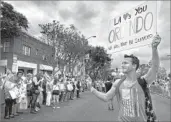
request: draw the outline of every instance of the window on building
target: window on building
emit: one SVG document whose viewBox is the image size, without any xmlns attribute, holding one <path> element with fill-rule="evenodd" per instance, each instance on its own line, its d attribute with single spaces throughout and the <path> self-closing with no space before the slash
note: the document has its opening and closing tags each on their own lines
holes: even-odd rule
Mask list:
<svg viewBox="0 0 171 122">
<path fill-rule="evenodd" d="M 47 56 L 45 55 L 42 56 L 43 60 L 47 61 L 45 60 L 47 60 Z"/>
<path fill-rule="evenodd" d="M 23 45 L 23 54 L 29 56 L 30 56 L 31 52 L 31 48 L 29 46 Z"/>
<path fill-rule="evenodd" d="M 9 52 L 10 46 L 10 42 L 4 42 L 3 51 L 5 52 Z"/>
<path fill-rule="evenodd" d="M 36 49 L 36 55 L 38 55 L 38 49 Z"/>
</svg>

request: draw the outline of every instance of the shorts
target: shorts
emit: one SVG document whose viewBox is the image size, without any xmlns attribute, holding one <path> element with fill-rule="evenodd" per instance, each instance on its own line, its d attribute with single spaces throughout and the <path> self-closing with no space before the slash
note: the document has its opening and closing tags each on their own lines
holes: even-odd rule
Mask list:
<svg viewBox="0 0 171 122">
<path fill-rule="evenodd" d="M 52 95 L 59 95 L 59 90 L 53 90 Z"/>
</svg>

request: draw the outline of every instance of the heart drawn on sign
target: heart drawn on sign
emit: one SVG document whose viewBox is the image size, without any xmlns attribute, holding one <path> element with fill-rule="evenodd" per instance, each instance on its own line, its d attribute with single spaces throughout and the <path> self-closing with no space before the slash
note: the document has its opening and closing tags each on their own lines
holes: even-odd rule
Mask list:
<svg viewBox="0 0 171 122">
<path fill-rule="evenodd" d="M 123 17 L 126 21 L 128 17 L 129 20 L 131 17 L 132 16 L 128 13 L 127 13 L 123 15 Z"/>
</svg>

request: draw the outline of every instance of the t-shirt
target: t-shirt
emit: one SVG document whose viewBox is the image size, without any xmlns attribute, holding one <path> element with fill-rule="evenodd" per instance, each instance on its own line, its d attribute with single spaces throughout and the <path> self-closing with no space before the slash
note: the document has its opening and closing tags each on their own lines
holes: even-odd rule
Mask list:
<svg viewBox="0 0 171 122">
<path fill-rule="evenodd" d="M 53 86 L 53 90 L 59 90 L 60 84 L 58 83 L 54 85 Z"/>
<path fill-rule="evenodd" d="M 105 87 L 105 85 L 106 84 L 102 83 L 102 87 Z"/>
<path fill-rule="evenodd" d="M 47 82 L 46 87 L 46 92 L 51 92 L 53 90 L 53 86 L 52 82 Z"/>
<path fill-rule="evenodd" d="M 61 91 L 65 90 L 65 88 L 64 83 L 60 83 L 60 90 L 63 90 Z"/>
<path fill-rule="evenodd" d="M 126 84 L 126 81 L 123 81 L 118 89 L 116 89 L 116 95 L 119 105 L 119 118 L 117 118 L 121 121 L 127 122 L 127 121 L 131 122 L 146 121 L 147 119 L 147 117 L 145 113 L 145 96 L 143 91 L 137 80 L 131 87 L 128 87 L 128 84 Z"/>
<path fill-rule="evenodd" d="M 107 92 L 111 89 L 112 85 L 112 83 L 108 81 L 105 83 L 106 91 Z"/>
</svg>

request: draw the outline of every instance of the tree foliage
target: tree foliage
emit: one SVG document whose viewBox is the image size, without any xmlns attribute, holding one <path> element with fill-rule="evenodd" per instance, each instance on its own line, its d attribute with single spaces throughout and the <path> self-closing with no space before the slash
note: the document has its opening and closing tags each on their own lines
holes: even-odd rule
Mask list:
<svg viewBox="0 0 171 122">
<path fill-rule="evenodd" d="M 10 4 L 5 2 L 1 2 L 1 38 L 8 38 L 16 36 L 18 36 L 22 29 L 23 27 L 26 31 L 28 28 L 28 21 L 26 17 L 22 14 L 14 10 L 13 6 Z"/>
<path fill-rule="evenodd" d="M 62 66 L 63 67 L 67 65 L 72 69 L 71 72 L 73 71 L 74 67 L 79 60 L 84 56 L 88 46 L 88 43 L 84 36 L 78 31 L 76 27 L 72 24 L 68 27 L 66 27 L 58 21 L 55 21 L 55 20 L 51 23 L 43 24 L 39 24 L 40 27 L 42 31 L 40 32 L 43 34 L 44 40 L 46 40 L 48 44 L 52 45 L 54 48 L 54 59 L 55 63 L 52 65 L 56 66 L 58 63 L 58 66 Z"/>
<path fill-rule="evenodd" d="M 93 49 L 93 46 L 89 52 L 90 53 L 89 56 L 90 54 L 89 58 L 90 56 L 89 62 L 86 63 L 86 70 L 88 71 L 86 71 L 90 76 L 93 80 L 94 81 L 98 79 L 105 79 L 105 76 L 108 76 L 109 71 L 111 64 L 111 60 L 110 56 L 106 53 L 106 50 L 102 47 L 101 47 L 97 46 L 99 47 L 94 47 Z M 108 74 L 105 74 L 106 73 Z"/>
<path fill-rule="evenodd" d="M 167 77 L 167 73 L 165 68 L 160 66 L 158 70 L 157 77 L 159 79 L 165 79 Z M 148 64 L 141 64 L 140 66 L 142 75 L 145 75 L 149 70 L 152 64 L 150 63 Z"/>
</svg>

